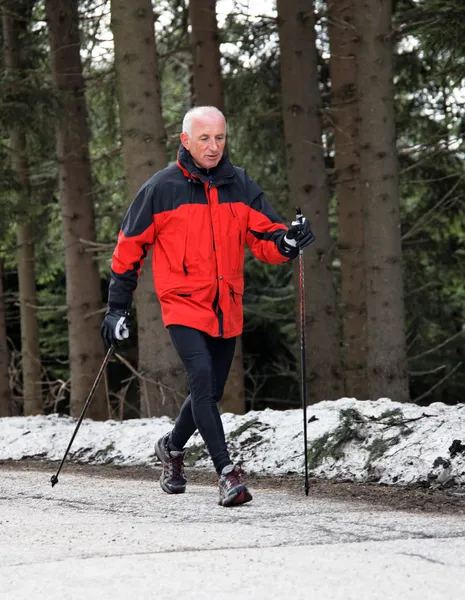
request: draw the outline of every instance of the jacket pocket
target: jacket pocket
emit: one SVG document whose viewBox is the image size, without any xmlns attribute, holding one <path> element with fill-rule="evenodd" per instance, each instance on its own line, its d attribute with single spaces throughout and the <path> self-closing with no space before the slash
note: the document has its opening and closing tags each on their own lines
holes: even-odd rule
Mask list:
<svg viewBox="0 0 465 600">
<path fill-rule="evenodd" d="M 224 305 L 226 309 L 224 314 L 227 315 L 227 320 L 225 317 L 225 334 L 231 334 L 238 335 L 238 332 L 242 330 L 243 322 L 243 281 L 234 279 L 227 282 L 228 287 L 227 290 L 228 300 Z"/>
<path fill-rule="evenodd" d="M 228 286 L 231 299 L 237 302 L 241 301 L 244 293 L 244 283 L 243 276 L 239 278 L 233 278 L 227 281 Z"/>
<path fill-rule="evenodd" d="M 227 246 L 226 250 L 228 258 L 228 262 L 229 272 L 231 275 L 235 275 L 241 272 L 243 265 L 244 257 L 243 236 L 242 232 L 238 227 L 233 225 L 226 236 L 225 242 Z"/>
</svg>

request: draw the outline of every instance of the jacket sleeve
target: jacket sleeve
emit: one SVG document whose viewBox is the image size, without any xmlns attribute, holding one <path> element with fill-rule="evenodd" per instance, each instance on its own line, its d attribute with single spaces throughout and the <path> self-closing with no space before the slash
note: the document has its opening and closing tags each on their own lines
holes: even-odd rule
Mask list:
<svg viewBox="0 0 465 600">
<path fill-rule="evenodd" d="M 153 209 L 154 199 L 154 187 L 152 183 L 146 183 L 139 191 L 125 215 L 118 238 L 117 244 L 113 253 L 111 267 L 111 275 L 108 298 L 108 308 L 123 309 L 131 309 L 133 294 L 137 286 L 139 274 L 146 256 L 155 239 L 154 213 Z"/>
<path fill-rule="evenodd" d="M 289 252 L 283 247 L 283 240 L 288 228 L 267 201 L 264 193 L 260 186 L 245 173 L 245 182 L 250 205 L 248 221 L 246 241 L 252 252 L 256 258 L 264 262 L 275 264 L 279 264 L 291 259 L 295 258 L 298 252 L 293 249 Z"/>
</svg>

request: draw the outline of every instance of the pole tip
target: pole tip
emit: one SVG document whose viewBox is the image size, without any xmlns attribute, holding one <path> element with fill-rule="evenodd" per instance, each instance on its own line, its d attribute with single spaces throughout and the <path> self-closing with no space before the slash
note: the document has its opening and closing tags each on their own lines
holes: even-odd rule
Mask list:
<svg viewBox="0 0 465 600">
<path fill-rule="evenodd" d="M 52 476 L 50 482 L 51 480 L 52 489 L 58 482 L 58 477 L 55 475 Z"/>
</svg>

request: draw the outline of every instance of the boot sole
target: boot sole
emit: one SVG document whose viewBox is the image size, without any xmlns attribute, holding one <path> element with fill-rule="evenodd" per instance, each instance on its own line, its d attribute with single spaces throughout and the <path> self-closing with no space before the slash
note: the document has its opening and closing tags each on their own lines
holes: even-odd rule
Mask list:
<svg viewBox="0 0 465 600">
<path fill-rule="evenodd" d="M 246 503 L 252 501 L 252 496 L 247 489 L 240 489 L 235 493 L 231 494 L 219 502 L 220 505 L 225 507 L 238 506 Z"/>
<path fill-rule="evenodd" d="M 170 488 L 165 485 L 164 482 L 161 477 L 159 481 L 160 482 L 160 486 L 164 492 L 168 493 L 169 494 L 180 494 L 185 493 L 186 488 Z"/>
</svg>

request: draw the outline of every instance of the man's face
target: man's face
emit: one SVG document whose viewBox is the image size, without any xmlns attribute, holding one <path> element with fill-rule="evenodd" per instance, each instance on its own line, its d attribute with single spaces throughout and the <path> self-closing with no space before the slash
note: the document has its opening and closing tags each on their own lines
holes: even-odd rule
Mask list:
<svg viewBox="0 0 465 600">
<path fill-rule="evenodd" d="M 195 116 L 192 120 L 191 136 L 184 132 L 180 136 L 182 144 L 190 153 L 196 165 L 205 169 L 211 169 L 217 166 L 222 157 L 224 151 L 226 140 L 226 126 L 224 118 L 215 112 L 211 112 L 201 116 Z"/>
</svg>

